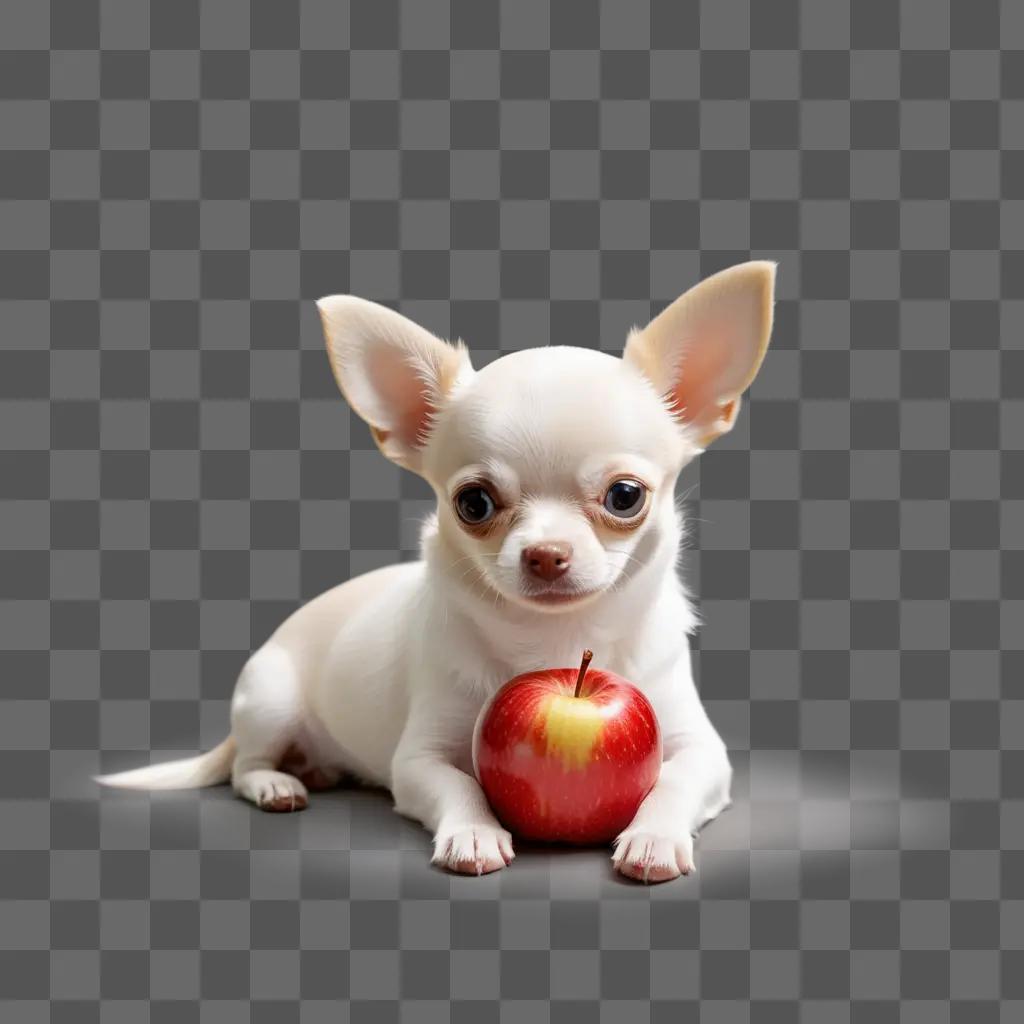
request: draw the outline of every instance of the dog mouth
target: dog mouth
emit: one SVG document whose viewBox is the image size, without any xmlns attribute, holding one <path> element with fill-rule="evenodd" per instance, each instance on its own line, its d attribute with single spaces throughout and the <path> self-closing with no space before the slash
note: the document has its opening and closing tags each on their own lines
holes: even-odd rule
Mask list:
<svg viewBox="0 0 1024 1024">
<path fill-rule="evenodd" d="M 481 575 L 495 593 L 505 600 L 523 607 L 554 612 L 587 604 L 607 592 L 607 585 L 559 580 L 546 584 L 519 576 L 508 577 L 494 571 L 493 567 L 486 567 L 481 570 Z"/>
<path fill-rule="evenodd" d="M 562 588 L 552 588 L 544 590 L 522 592 L 521 596 L 529 603 L 546 607 L 559 607 L 581 603 L 596 596 L 600 593 L 599 589 L 580 590 L 576 589 L 570 590 Z"/>
</svg>

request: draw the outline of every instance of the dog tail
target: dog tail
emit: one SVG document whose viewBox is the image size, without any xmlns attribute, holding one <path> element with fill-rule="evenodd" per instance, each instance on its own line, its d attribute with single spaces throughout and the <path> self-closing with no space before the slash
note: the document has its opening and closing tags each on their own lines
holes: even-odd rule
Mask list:
<svg viewBox="0 0 1024 1024">
<path fill-rule="evenodd" d="M 151 765 L 114 774 L 94 777 L 96 782 L 106 786 L 139 790 L 170 790 L 200 788 L 227 782 L 231 774 L 231 768 L 235 753 L 235 741 L 230 735 L 212 750 L 196 756 L 179 760 Z"/>
</svg>

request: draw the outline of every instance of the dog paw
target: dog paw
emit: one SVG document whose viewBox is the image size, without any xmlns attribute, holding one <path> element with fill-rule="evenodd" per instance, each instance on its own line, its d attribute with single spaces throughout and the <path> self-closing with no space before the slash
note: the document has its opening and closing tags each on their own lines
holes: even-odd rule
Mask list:
<svg viewBox="0 0 1024 1024">
<path fill-rule="evenodd" d="M 666 881 L 692 873 L 695 869 L 693 839 L 692 835 L 668 836 L 653 832 L 631 829 L 622 833 L 616 840 L 612 859 L 615 870 L 628 877 L 646 883 L 654 883 Z"/>
<path fill-rule="evenodd" d="M 273 812 L 290 812 L 305 809 L 308 804 L 308 791 L 299 779 L 286 773 L 267 770 L 256 770 L 244 774 L 235 784 L 236 791 L 251 801 L 264 811 Z"/>
<path fill-rule="evenodd" d="M 435 837 L 432 863 L 457 874 L 480 875 L 498 870 L 510 864 L 514 856 L 511 835 L 505 830 L 491 825 L 479 825 L 440 833 Z"/>
</svg>

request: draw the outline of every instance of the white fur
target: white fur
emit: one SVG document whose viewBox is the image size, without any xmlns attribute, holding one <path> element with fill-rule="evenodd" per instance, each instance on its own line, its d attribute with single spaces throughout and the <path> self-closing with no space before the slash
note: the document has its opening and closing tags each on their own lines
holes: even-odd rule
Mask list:
<svg viewBox="0 0 1024 1024">
<path fill-rule="evenodd" d="M 434 836 L 434 861 L 457 872 L 482 873 L 503 867 L 513 859 L 511 836 L 498 824 L 473 774 L 470 740 L 480 709 L 503 681 L 526 670 L 576 664 L 585 646 L 596 651 L 595 663 L 636 683 L 652 701 L 662 729 L 665 761 L 659 781 L 615 846 L 614 865 L 623 874 L 646 881 L 660 881 L 693 870 L 693 833 L 728 804 L 731 772 L 726 750 L 702 707 L 692 678 L 688 635 L 696 621 L 675 570 L 684 526 L 673 495 L 678 472 L 714 434 L 731 427 L 740 394 L 759 365 L 770 328 L 772 265 L 748 263 L 696 286 L 677 309 L 696 308 L 717 350 L 702 361 L 692 322 L 677 313 L 655 319 L 651 332 L 633 332 L 626 361 L 586 349 L 556 347 L 519 351 L 474 374 L 462 348 L 446 345 L 394 313 L 345 295 L 319 303 L 335 374 L 388 456 L 422 474 L 438 495 L 438 508 L 422 531 L 422 561 L 383 568 L 336 587 L 294 613 L 246 664 L 234 692 L 230 739 L 207 756 L 103 778 L 106 784 L 146 788 L 205 785 L 230 779 L 239 795 L 271 810 L 305 807 L 307 788 L 281 761 L 296 748 L 331 781 L 343 770 L 391 789 L 397 810 L 422 822 Z M 563 605 L 537 604 L 540 586 L 521 566 L 521 551 L 532 543 L 556 540 L 573 544 L 571 569 L 553 588 L 582 596 Z M 629 533 L 609 528 L 598 509 L 607 483 L 619 475 L 641 480 L 653 489 L 643 525 Z M 462 528 L 452 504 L 457 488 L 483 475 L 510 513 L 488 538 Z M 717 378 L 688 382 L 690 393 L 714 398 L 691 423 L 677 398 L 677 376 L 702 365 L 719 368 Z M 681 352 L 665 326 L 675 317 Z"/>
</svg>

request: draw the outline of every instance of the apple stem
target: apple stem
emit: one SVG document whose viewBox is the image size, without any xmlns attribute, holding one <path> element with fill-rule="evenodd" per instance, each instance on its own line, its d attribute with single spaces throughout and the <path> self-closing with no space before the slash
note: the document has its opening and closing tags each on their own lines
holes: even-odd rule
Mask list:
<svg viewBox="0 0 1024 1024">
<path fill-rule="evenodd" d="M 581 665 L 575 686 L 574 698 L 580 698 L 582 685 L 591 661 L 593 657 L 593 653 L 589 648 L 583 652 Z"/>
</svg>

